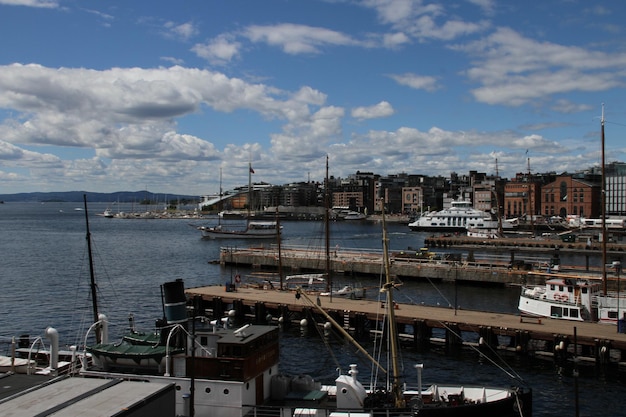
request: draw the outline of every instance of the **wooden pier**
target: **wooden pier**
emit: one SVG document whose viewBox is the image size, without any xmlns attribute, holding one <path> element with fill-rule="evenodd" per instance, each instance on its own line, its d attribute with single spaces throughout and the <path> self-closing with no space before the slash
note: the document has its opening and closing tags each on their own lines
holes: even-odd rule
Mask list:
<svg viewBox="0 0 626 417">
<path fill-rule="evenodd" d="M 541 357 L 551 356 L 555 361 L 570 360 L 575 355 L 580 361 L 622 368 L 626 365 L 626 334 L 618 333 L 615 325 L 568 321 L 546 318 L 541 320 L 520 317 L 516 315 L 424 306 L 408 304 L 396 304 L 395 315 L 402 340 L 418 348 L 427 348 L 434 343 L 443 344 L 447 350 L 458 349 L 469 343 L 458 336 L 462 333 L 471 333 L 478 348 L 485 347 Z M 285 326 L 297 325 L 307 318 L 308 326 L 318 325 L 327 321 L 305 297 L 296 298 L 294 292 L 257 288 L 239 288 L 235 291 L 228 291 L 224 285 L 186 289 L 187 296 L 202 300 L 202 308 L 214 318 L 219 319 L 230 314 L 241 322 L 272 323 L 281 323 Z M 368 337 L 380 330 L 384 309 L 380 302 L 374 300 L 319 297 L 316 301 L 332 318 L 357 337 Z M 574 334 L 576 330 L 576 350 L 574 350 Z"/>
</svg>

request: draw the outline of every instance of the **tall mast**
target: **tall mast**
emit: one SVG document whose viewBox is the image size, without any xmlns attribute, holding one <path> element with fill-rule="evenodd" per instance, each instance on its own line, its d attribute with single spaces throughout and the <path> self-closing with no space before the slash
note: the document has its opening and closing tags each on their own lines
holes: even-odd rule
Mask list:
<svg viewBox="0 0 626 417">
<path fill-rule="evenodd" d="M 527 213 L 530 213 L 530 222 L 532 235 L 534 236 L 534 206 L 531 199 L 531 188 L 534 192 L 534 187 L 531 187 L 531 175 L 530 161 L 530 157 L 527 157 L 527 185 L 528 189 L 527 202 Z"/>
<path fill-rule="evenodd" d="M 330 299 L 332 302 L 331 266 L 330 268 L 330 219 L 329 212 L 330 208 L 329 199 L 329 159 L 327 154 L 326 159 L 326 171 L 324 187 L 324 208 L 325 206 L 324 214 L 325 236 L 325 247 L 326 265 L 325 270 L 327 279 L 326 290 L 330 295 Z"/>
<path fill-rule="evenodd" d="M 84 207 L 86 227 L 86 237 L 88 248 L 88 255 L 90 274 L 90 283 L 92 303 L 92 307 L 94 319 L 94 323 L 98 322 L 99 318 L 98 310 L 97 297 L 97 288 L 95 280 L 95 276 L 93 258 L 92 254 L 91 239 L 88 216 L 87 199 L 86 194 L 84 194 Z M 101 343 L 101 337 L 99 327 L 96 327 L 96 339 L 97 343 Z"/>
<path fill-rule="evenodd" d="M 602 159 L 601 164 L 602 181 L 601 196 L 602 242 L 602 274 L 603 292 L 606 297 L 607 291 L 607 275 L 606 271 L 607 255 L 607 247 L 606 208 L 606 190 L 605 167 L 605 132 L 604 103 L 602 104 L 601 127 L 601 145 L 602 149 L 601 154 Z"/>
<path fill-rule="evenodd" d="M 405 401 L 403 396 L 400 375 L 397 334 L 393 296 L 393 289 L 394 287 L 390 272 L 389 247 L 389 241 L 387 233 L 384 201 L 381 201 L 382 213 L 383 241 L 383 258 L 386 280 L 385 284 L 381 290 L 386 292 L 386 303 L 387 315 L 392 367 L 392 376 L 393 378 L 391 390 L 394 398 L 396 408 L 405 408 Z"/>
<path fill-rule="evenodd" d="M 248 172 L 249 176 L 248 187 L 248 191 L 247 218 L 246 223 L 248 224 L 250 220 L 251 213 L 252 197 L 252 179 L 251 181 L 253 171 L 251 165 L 251 161 L 249 161 L 249 168 Z"/>
</svg>

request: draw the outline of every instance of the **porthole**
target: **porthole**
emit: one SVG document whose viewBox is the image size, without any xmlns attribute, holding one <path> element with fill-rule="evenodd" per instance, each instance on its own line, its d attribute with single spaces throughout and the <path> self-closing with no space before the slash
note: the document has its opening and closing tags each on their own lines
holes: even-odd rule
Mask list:
<svg viewBox="0 0 626 417">
<path fill-rule="evenodd" d="M 208 386 L 205 390 L 205 391 L 208 395 L 211 391 L 211 388 L 209 387 Z"/>
<path fill-rule="evenodd" d="M 182 390 L 181 389 L 181 386 L 180 385 L 176 385 L 175 389 L 178 391 Z"/>
<path fill-rule="evenodd" d="M 228 389 L 224 389 L 223 393 L 225 394 L 223 395 L 228 395 L 229 394 L 229 390 Z"/>
</svg>

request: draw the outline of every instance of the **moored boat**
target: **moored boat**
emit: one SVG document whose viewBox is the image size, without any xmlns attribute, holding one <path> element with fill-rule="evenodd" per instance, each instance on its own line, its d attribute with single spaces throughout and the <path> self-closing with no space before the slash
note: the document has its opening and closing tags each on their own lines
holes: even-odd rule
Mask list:
<svg viewBox="0 0 626 417">
<path fill-rule="evenodd" d="M 518 307 L 521 315 L 577 321 L 592 321 L 596 302 L 596 297 L 600 291 L 600 284 L 584 279 L 565 278 L 556 276 L 546 280 L 545 285 L 539 286 L 523 286 L 519 299 Z"/>
<path fill-rule="evenodd" d="M 200 231 L 203 238 L 212 239 L 222 239 L 226 238 L 245 239 L 263 239 L 276 238 L 277 234 L 279 234 L 279 227 L 275 221 L 250 221 L 246 223 L 245 227 L 241 229 L 227 228 L 222 225 L 212 226 L 198 226 L 196 229 Z"/>
<path fill-rule="evenodd" d="M 451 203 L 451 207 L 439 211 L 426 213 L 422 215 L 414 221 L 408 224 L 409 228 L 414 231 L 462 232 L 471 229 L 499 229 L 503 228 L 510 229 L 514 227 L 512 223 L 504 222 L 500 222 L 487 212 L 480 210 L 474 208 L 470 200 L 456 200 Z"/>
</svg>

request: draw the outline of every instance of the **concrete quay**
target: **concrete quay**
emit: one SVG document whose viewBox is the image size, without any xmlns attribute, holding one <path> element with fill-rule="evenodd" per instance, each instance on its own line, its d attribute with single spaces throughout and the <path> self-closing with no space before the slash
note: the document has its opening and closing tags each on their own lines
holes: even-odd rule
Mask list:
<svg viewBox="0 0 626 417">
<path fill-rule="evenodd" d="M 511 268 L 508 261 L 492 260 L 479 260 L 475 262 L 440 260 L 407 256 L 407 253 L 399 252 L 390 255 L 390 274 L 403 278 L 426 278 L 448 282 L 460 281 L 498 285 L 514 285 L 543 283 L 544 278 L 540 274 L 531 272 L 540 270 L 543 264 L 549 262 L 550 257 L 546 256 L 542 262 L 535 260 L 536 264 L 520 265 Z M 342 249 L 330 251 L 330 269 L 334 274 L 380 276 L 383 272 L 383 252 Z M 224 266 L 244 266 L 256 269 L 277 271 L 279 267 L 279 255 L 276 246 L 264 247 L 232 248 L 222 247 L 219 262 Z M 283 271 L 301 272 L 324 271 L 326 267 L 326 250 L 318 250 L 291 248 L 282 248 L 280 258 Z"/>
</svg>

